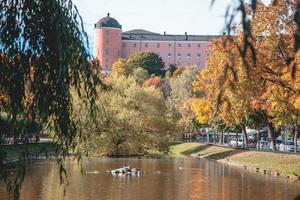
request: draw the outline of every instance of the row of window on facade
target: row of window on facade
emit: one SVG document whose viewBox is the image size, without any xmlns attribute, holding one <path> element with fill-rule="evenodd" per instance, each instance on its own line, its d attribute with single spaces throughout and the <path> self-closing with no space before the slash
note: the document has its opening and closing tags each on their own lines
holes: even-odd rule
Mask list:
<svg viewBox="0 0 300 200">
<path fill-rule="evenodd" d="M 187 59 L 191 59 L 192 58 L 191 53 L 187 53 L 186 56 Z M 177 56 L 178 59 L 182 59 L 182 54 L 180 53 L 178 53 Z M 172 54 L 170 53 L 168 53 L 168 59 L 171 59 L 172 58 Z M 200 59 L 201 58 L 201 54 L 199 52 L 197 55 L 197 59 Z M 157 53 L 158 55 L 160 54 L 158 53 Z"/>
<path fill-rule="evenodd" d="M 157 48 L 160 48 L 160 45 L 162 44 L 158 43 L 156 45 Z M 145 48 L 148 48 L 148 43 L 146 43 L 144 44 Z M 177 44 L 178 47 L 182 47 L 183 45 L 180 43 Z M 137 44 L 135 43 L 133 43 L 133 47 L 136 48 L 137 46 Z M 193 45 L 191 44 L 187 44 L 187 47 L 191 47 Z M 170 43 L 169 42 L 168 47 L 172 47 L 172 44 Z M 201 44 L 196 44 L 198 45 L 196 46 L 200 48 L 201 46 Z M 123 43 L 123 47 L 126 47 L 126 43 Z"/>
<path fill-rule="evenodd" d="M 109 50 L 107 47 L 105 50 L 105 55 L 109 55 Z M 178 59 L 181 59 L 182 58 L 182 54 L 180 53 L 178 53 L 177 56 Z M 186 58 L 189 59 L 191 59 L 191 53 L 187 53 L 187 54 Z M 172 53 L 168 53 L 168 59 L 171 59 L 172 57 Z M 200 59 L 201 58 L 201 54 L 199 52 L 197 55 L 197 59 Z M 160 57 L 160 53 L 159 52 L 155 53 L 158 54 Z M 119 50 L 118 52 L 118 57 L 119 55 Z"/>
<path fill-rule="evenodd" d="M 178 67 L 182 66 L 182 64 L 181 62 L 177 62 L 179 63 L 176 63 L 177 68 Z M 202 66 L 201 63 L 196 63 L 198 64 L 193 64 L 192 65 L 196 65 L 197 67 L 201 67 Z M 183 63 L 183 66 L 184 65 L 188 65 L 189 66 L 192 64 L 190 62 L 186 63 Z M 175 63 L 168 63 L 167 67 L 168 66 L 172 65 Z"/>
</svg>

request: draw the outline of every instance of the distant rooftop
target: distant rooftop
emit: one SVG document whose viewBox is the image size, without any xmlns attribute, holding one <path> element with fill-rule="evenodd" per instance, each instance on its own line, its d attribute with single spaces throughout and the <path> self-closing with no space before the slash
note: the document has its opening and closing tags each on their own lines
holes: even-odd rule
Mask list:
<svg viewBox="0 0 300 200">
<path fill-rule="evenodd" d="M 147 40 L 166 41 L 207 41 L 221 37 L 221 35 L 190 35 L 186 34 L 182 35 L 164 34 L 162 34 L 156 33 L 141 29 L 135 29 L 133 30 L 127 31 L 122 33 L 122 39 L 125 40 Z"/>
</svg>

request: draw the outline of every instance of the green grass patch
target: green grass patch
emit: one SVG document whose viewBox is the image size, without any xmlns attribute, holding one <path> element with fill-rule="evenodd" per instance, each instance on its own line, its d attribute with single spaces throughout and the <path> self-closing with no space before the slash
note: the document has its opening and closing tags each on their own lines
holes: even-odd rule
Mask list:
<svg viewBox="0 0 300 200">
<path fill-rule="evenodd" d="M 172 143 L 170 146 L 170 150 L 169 154 L 165 154 L 161 152 L 157 151 L 149 151 L 148 154 L 145 155 L 145 157 L 156 158 L 170 159 L 179 158 L 183 158 L 187 156 L 188 156 L 194 152 L 199 151 L 199 149 L 205 148 L 206 145 L 200 143 L 192 142 L 185 143 L 181 142 L 175 142 L 177 143 Z"/>
<path fill-rule="evenodd" d="M 295 174 L 297 174 L 299 178 L 300 176 L 300 159 L 299 155 L 289 154 L 274 153 L 270 152 L 248 151 L 245 151 L 231 156 L 227 158 L 232 163 L 237 165 L 246 166 L 254 169 L 259 168 L 261 171 L 266 170 L 270 173 L 274 173 L 277 172 L 283 176 L 287 176 L 294 177 L 295 179 Z"/>
<path fill-rule="evenodd" d="M 236 151 L 230 148 L 227 148 L 215 146 L 210 146 L 206 145 L 205 148 L 200 148 L 199 151 L 195 151 L 192 155 L 193 156 L 198 156 L 204 158 L 214 159 L 219 160 L 217 159 L 222 159 L 231 155 Z"/>
<path fill-rule="evenodd" d="M 189 143 L 184 143 L 172 145 L 170 147 L 171 155 L 178 156 L 190 155 L 192 153 L 196 151 L 198 150 L 196 149 L 202 148 L 206 145 L 203 144 L 194 142 L 187 142 Z"/>
</svg>

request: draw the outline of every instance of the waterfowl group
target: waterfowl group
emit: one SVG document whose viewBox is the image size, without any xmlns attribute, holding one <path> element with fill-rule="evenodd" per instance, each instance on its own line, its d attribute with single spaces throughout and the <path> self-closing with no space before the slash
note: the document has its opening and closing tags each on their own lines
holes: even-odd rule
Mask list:
<svg viewBox="0 0 300 200">
<path fill-rule="evenodd" d="M 136 175 L 138 175 L 140 172 L 140 170 L 136 168 L 130 168 L 130 166 L 124 166 L 124 167 L 113 170 L 110 171 L 110 173 L 115 175 L 120 174 Z"/>
</svg>

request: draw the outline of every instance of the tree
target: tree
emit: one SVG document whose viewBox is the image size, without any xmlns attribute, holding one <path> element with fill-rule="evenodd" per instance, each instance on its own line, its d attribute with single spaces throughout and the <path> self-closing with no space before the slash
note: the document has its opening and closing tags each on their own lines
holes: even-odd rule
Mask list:
<svg viewBox="0 0 300 200">
<path fill-rule="evenodd" d="M 96 101 L 96 109 L 84 111 L 80 105 L 81 98 L 76 98 L 78 102 L 74 105 L 74 109 L 82 115 L 75 115 L 82 127 L 82 134 L 86 136 L 86 145 L 83 147 L 89 149 L 92 153 L 109 155 L 114 156 L 143 154 L 151 149 L 157 149 L 163 151 L 167 151 L 168 147 L 168 136 L 172 135 L 173 126 L 172 122 L 168 116 L 166 105 L 161 91 L 153 87 L 144 87 L 137 83 L 133 77 L 117 76 L 110 76 L 105 82 L 110 89 L 108 90 L 97 90 L 101 94 Z M 92 111 L 92 117 L 90 114 Z"/>
<path fill-rule="evenodd" d="M 170 104 L 178 110 L 186 101 L 193 97 L 196 97 L 197 93 L 193 90 L 193 83 L 197 78 L 197 76 L 200 70 L 196 67 L 189 67 L 183 70 L 184 71 L 179 70 L 183 68 L 179 68 L 174 72 L 174 76 L 175 74 L 176 72 L 181 71 L 181 72 L 176 74 L 177 75 L 170 78 L 171 93 L 169 98 Z"/>
<path fill-rule="evenodd" d="M 195 114 L 196 118 L 200 124 L 208 124 L 211 117 L 212 117 L 213 111 L 212 107 L 210 103 L 207 99 L 203 98 L 196 98 L 192 100 L 192 108 Z"/>
<path fill-rule="evenodd" d="M 154 74 L 155 75 L 160 76 L 164 76 L 164 65 L 165 65 L 161 57 L 155 53 L 151 52 L 137 52 L 131 55 L 130 55 L 126 63 L 126 64 L 128 67 L 133 69 L 134 68 L 140 67 L 147 70 L 150 75 Z"/>
<path fill-rule="evenodd" d="M 144 80 L 143 86 L 145 87 L 149 87 L 153 86 L 157 88 L 161 87 L 163 84 L 163 80 L 158 76 L 152 76 L 152 77 L 145 81 Z"/>
<path fill-rule="evenodd" d="M 57 160 L 62 164 L 66 152 L 65 149 L 73 149 L 76 154 L 76 147 L 79 143 L 76 123 L 71 116 L 72 114 L 72 100 L 70 92 L 72 86 L 78 94 L 81 95 L 79 90 L 81 86 L 85 88 L 88 101 L 93 101 L 96 95 L 95 86 L 100 82 L 97 73 L 97 69 L 93 66 L 93 62 L 89 62 L 90 56 L 87 50 L 87 36 L 83 29 L 81 18 L 75 6 L 73 5 L 71 0 L 59 1 L 61 0 L 51 0 L 47 1 L 39 0 L 34 1 L 28 0 L 8 0 L 0 2 L 0 96 L 7 98 L 6 105 L 0 105 L 1 112 L 5 112 L 12 122 L 12 133 L 16 135 L 16 124 L 19 116 L 24 116 L 33 121 L 39 120 L 55 134 L 55 142 L 59 145 L 58 152 L 61 157 Z M 15 183 L 11 187 L 14 191 L 17 199 L 21 185 L 24 168 L 18 172 L 20 172 L 15 181 L 8 181 L 7 175 L 0 164 L 0 179 L 4 180 L 8 183 Z M 61 166 L 61 173 L 65 172 Z M 0 163 L 4 163 L 1 159 Z"/>
<path fill-rule="evenodd" d="M 135 69 L 134 68 L 132 75 L 135 79 L 137 82 L 142 83 L 149 78 L 149 73 L 144 69 L 139 67 Z"/>
<path fill-rule="evenodd" d="M 295 27 L 293 16 L 295 12 L 295 1 L 279 2 L 279 4 L 266 6 L 260 1 L 257 5 L 255 13 L 251 13 L 250 9 L 245 10 L 250 16 L 248 22 L 251 27 L 251 38 L 243 27 L 243 23 L 235 28 L 236 37 L 231 37 L 227 36 L 213 42 L 210 47 L 212 54 L 207 63 L 206 68 L 195 85 L 196 88 L 203 89 L 206 93 L 207 98 L 211 101 L 223 120 L 228 124 L 233 124 L 240 125 L 246 137 L 245 126 L 247 122 L 246 118 L 252 113 L 257 112 L 261 113 L 265 121 L 269 128 L 269 134 L 274 148 L 276 147 L 275 140 L 278 134 L 275 118 L 280 115 L 279 110 L 275 112 L 273 105 L 278 104 L 279 96 L 284 96 L 287 100 L 293 93 L 297 95 L 300 93 L 292 80 L 289 64 L 289 58 L 294 56 L 293 49 L 293 38 Z M 281 24 L 275 27 L 274 24 Z"/>
<path fill-rule="evenodd" d="M 113 63 L 112 68 L 112 74 L 119 76 L 124 75 L 124 76 L 128 76 L 133 73 L 133 68 L 127 66 L 129 65 L 126 65 L 126 59 L 119 59 Z"/>
<path fill-rule="evenodd" d="M 171 89 L 167 96 L 167 100 L 169 105 L 169 109 L 177 116 L 178 120 L 177 124 L 179 129 L 186 131 L 192 131 L 197 127 L 194 113 L 189 111 L 193 110 L 191 107 L 192 103 L 192 99 L 198 95 L 197 92 L 193 91 L 193 83 L 196 79 L 199 72 L 199 69 L 196 67 L 190 66 L 192 67 L 186 67 L 183 71 L 181 67 L 174 72 L 173 76 L 168 79 L 169 84 Z M 174 74 L 180 71 L 180 73 Z"/>
</svg>

